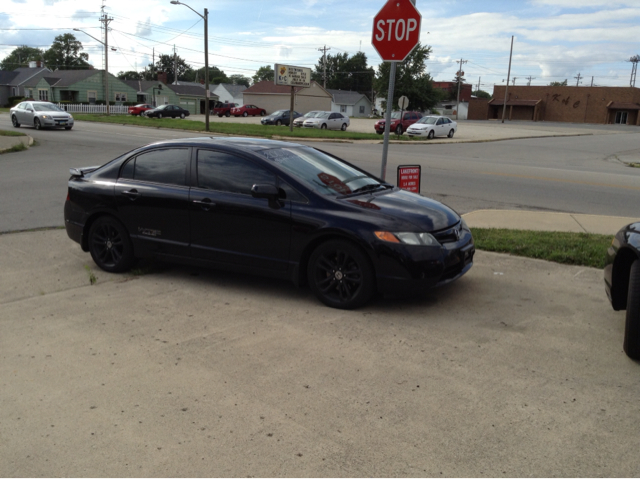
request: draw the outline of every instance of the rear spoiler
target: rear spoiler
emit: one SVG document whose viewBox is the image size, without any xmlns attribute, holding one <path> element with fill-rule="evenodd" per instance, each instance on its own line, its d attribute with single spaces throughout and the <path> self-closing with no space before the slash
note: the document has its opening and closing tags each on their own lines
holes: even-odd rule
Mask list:
<svg viewBox="0 0 640 479">
<path fill-rule="evenodd" d="M 93 171 L 99 168 L 99 166 L 91 166 L 93 167 L 72 168 L 69 171 L 72 177 L 75 178 L 80 178 L 84 177 L 85 173 L 88 173 Z"/>
</svg>

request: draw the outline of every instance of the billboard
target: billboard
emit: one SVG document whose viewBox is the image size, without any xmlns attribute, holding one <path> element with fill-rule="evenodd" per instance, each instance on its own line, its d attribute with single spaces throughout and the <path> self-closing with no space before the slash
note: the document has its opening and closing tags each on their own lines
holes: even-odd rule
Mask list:
<svg viewBox="0 0 640 479">
<path fill-rule="evenodd" d="M 275 72 L 274 80 L 276 85 L 310 87 L 311 79 L 311 69 L 309 68 L 286 65 L 279 64 L 275 64 L 274 72 Z"/>
</svg>

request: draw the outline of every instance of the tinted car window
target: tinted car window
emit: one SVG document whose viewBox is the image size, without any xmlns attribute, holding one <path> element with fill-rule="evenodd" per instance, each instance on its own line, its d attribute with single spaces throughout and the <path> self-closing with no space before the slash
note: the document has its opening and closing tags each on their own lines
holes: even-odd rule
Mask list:
<svg viewBox="0 0 640 479">
<path fill-rule="evenodd" d="M 185 148 L 183 149 L 169 149 L 157 150 L 144 153 L 129 161 L 123 168 L 121 172 L 121 177 L 126 178 L 157 183 L 161 183 L 177 185 L 185 185 L 186 171 L 186 167 L 189 157 L 189 150 Z"/>
<path fill-rule="evenodd" d="M 198 150 L 197 160 L 198 182 L 198 187 L 220 191 L 250 195 L 252 185 L 257 184 L 276 184 L 276 175 L 244 158 L 226 153 L 208 150 Z"/>
</svg>

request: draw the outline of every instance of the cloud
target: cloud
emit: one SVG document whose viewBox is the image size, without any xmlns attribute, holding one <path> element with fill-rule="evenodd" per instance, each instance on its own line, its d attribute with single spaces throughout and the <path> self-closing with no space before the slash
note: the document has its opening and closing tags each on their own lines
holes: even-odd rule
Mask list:
<svg viewBox="0 0 640 479">
<path fill-rule="evenodd" d="M 140 22 L 137 23 L 136 30 L 136 35 L 146 37 L 150 36 L 152 33 L 152 29 L 151 24 L 150 17 L 147 17 L 147 19 L 144 23 Z"/>
<path fill-rule="evenodd" d="M 84 10 L 78 10 L 73 14 L 71 18 L 75 20 L 79 20 L 81 21 L 87 19 L 96 19 L 97 17 L 96 13 L 95 12 L 91 12 Z"/>
</svg>

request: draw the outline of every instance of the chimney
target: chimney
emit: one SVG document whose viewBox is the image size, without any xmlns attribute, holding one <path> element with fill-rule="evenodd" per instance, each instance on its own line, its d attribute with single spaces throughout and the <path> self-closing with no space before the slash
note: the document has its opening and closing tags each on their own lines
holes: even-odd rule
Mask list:
<svg viewBox="0 0 640 479">
<path fill-rule="evenodd" d="M 157 75 L 158 81 L 159 81 L 165 84 L 167 84 L 167 80 L 168 74 L 165 72 L 158 72 L 158 77 Z"/>
</svg>

